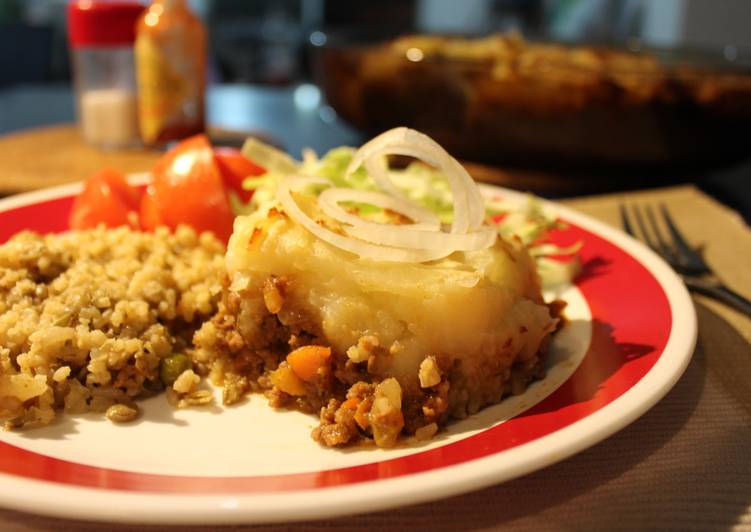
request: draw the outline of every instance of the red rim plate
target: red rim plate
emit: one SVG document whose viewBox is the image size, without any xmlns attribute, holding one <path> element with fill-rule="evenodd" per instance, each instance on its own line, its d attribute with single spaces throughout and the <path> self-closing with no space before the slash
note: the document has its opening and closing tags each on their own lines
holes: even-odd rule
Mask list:
<svg viewBox="0 0 751 532">
<path fill-rule="evenodd" d="M 508 450 L 551 434 L 593 414 L 624 394 L 646 375 L 662 355 L 669 338 L 673 318 L 666 293 L 654 275 L 642 264 L 620 248 L 602 237 L 575 224 L 568 228 L 553 235 L 553 240 L 561 245 L 581 240 L 584 244 L 581 254 L 584 269 L 576 284 L 589 305 L 593 318 L 592 341 L 581 365 L 563 385 L 540 403 L 515 418 L 465 439 L 433 449 L 406 456 L 358 466 L 307 473 L 268 476 L 230 477 L 201 477 L 148 474 L 96 467 L 58 459 L 0 442 L 0 473 L 71 486 L 150 493 L 197 494 L 279 492 L 341 486 L 410 475 L 460 464 Z M 0 211 L 0 243 L 20 230 L 29 229 L 45 233 L 67 231 L 67 216 L 73 199 L 67 195 Z"/>
</svg>

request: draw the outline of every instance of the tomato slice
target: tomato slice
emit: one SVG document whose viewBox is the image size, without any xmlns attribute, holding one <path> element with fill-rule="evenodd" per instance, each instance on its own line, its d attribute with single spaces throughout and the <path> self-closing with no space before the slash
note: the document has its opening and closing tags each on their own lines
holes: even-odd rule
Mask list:
<svg viewBox="0 0 751 532">
<path fill-rule="evenodd" d="M 139 215 L 141 228 L 145 230 L 152 231 L 157 227 L 165 224 L 162 220 L 156 204 L 154 189 L 153 185 L 149 185 L 146 190 L 141 200 L 140 211 Z"/>
<path fill-rule="evenodd" d="M 201 134 L 187 139 L 161 157 L 152 169 L 153 181 L 149 193 L 144 196 L 141 211 L 142 216 L 146 213 L 146 220 L 142 220 L 142 225 L 148 228 L 148 224 L 163 224 L 173 229 L 182 224 L 190 225 L 198 231 L 211 231 L 219 238 L 226 242 L 231 234 L 234 217 L 230 208 L 226 191 L 208 138 Z"/>
<path fill-rule="evenodd" d="M 244 156 L 241 151 L 235 148 L 225 147 L 214 148 L 215 159 L 221 173 L 224 182 L 227 189 L 236 193 L 243 202 L 248 202 L 253 194 L 253 190 L 246 190 L 242 188 L 242 183 L 247 177 L 260 175 L 264 173 L 265 169 L 259 166 Z"/>
<path fill-rule="evenodd" d="M 129 213 L 138 209 L 140 192 L 128 184 L 124 175 L 118 171 L 110 168 L 106 168 L 91 176 L 87 181 L 83 190 L 74 200 L 69 220 L 69 224 L 72 229 L 88 229 L 103 224 L 108 227 L 116 227 L 122 225 L 130 225 Z"/>
</svg>

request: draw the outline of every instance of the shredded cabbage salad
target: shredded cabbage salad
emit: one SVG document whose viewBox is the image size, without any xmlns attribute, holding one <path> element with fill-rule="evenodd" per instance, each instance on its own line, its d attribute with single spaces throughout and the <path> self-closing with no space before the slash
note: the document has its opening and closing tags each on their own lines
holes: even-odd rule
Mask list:
<svg viewBox="0 0 751 532">
<path fill-rule="evenodd" d="M 247 140 L 242 150 L 243 155 L 268 170 L 263 175 L 245 178 L 243 188 L 255 191 L 249 203 L 232 202 L 236 214 L 249 214 L 277 202 L 280 183 L 292 176 L 306 176 L 312 184 L 327 182 L 338 188 L 377 193 L 381 188 L 362 164 L 352 172 L 350 166 L 358 150 L 348 147 L 336 147 L 320 158 L 311 150 L 305 150 L 301 163 L 274 147 L 251 138 Z M 541 278 L 546 286 L 571 282 L 579 272 L 580 264 L 577 254 L 581 246 L 580 242 L 564 248 L 545 240 L 550 231 L 565 226 L 534 196 L 530 194 L 523 204 L 496 197 L 485 199 L 485 219 L 496 227 L 498 234 L 505 238 L 517 237 L 525 245 L 536 261 Z M 454 219 L 454 200 L 449 182 L 443 173 L 419 161 L 415 161 L 401 169 L 387 168 L 388 176 L 397 189 L 393 194 L 400 195 L 435 214 L 442 224 L 451 224 Z M 353 201 L 346 206 L 357 210 L 360 215 L 366 216 L 382 209 L 370 203 L 360 203 Z M 324 188 L 319 188 L 315 193 L 320 193 Z"/>
</svg>

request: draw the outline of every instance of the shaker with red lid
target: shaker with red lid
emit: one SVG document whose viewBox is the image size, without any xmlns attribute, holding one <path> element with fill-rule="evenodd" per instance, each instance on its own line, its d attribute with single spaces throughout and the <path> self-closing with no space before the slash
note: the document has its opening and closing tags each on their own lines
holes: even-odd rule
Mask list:
<svg viewBox="0 0 751 532">
<path fill-rule="evenodd" d="M 89 144 L 103 148 L 122 148 L 139 144 L 133 46 L 135 38 L 135 24 L 145 6 L 137 2 L 96 0 L 79 0 L 68 4 L 68 32 L 72 55 L 76 101 L 82 135 Z"/>
</svg>

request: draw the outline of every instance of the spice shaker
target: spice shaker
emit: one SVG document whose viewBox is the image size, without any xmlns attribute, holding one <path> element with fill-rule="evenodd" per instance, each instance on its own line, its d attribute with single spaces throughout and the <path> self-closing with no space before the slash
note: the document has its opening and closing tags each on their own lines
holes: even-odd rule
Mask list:
<svg viewBox="0 0 751 532">
<path fill-rule="evenodd" d="M 76 103 L 82 136 L 90 144 L 103 149 L 132 147 L 139 144 L 133 43 L 135 39 L 135 23 L 144 9 L 143 5 L 135 2 L 79 0 L 68 4 L 68 31 L 74 77 Z"/>
</svg>

